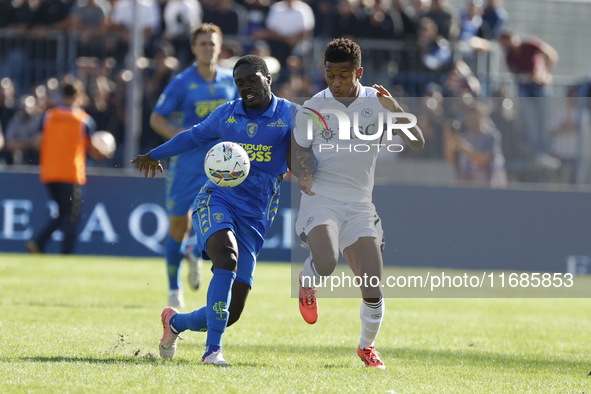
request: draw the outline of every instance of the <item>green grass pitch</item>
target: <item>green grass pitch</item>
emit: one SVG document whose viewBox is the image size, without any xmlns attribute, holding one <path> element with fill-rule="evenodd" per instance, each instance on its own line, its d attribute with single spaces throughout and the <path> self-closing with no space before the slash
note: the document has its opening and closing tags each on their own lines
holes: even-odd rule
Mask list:
<svg viewBox="0 0 591 394">
<path fill-rule="evenodd" d="M 167 300 L 164 259 L 90 256 L 33 256 L 21 254 L 0 254 L 0 392 L 142 393 L 251 392 L 368 392 L 373 393 L 456 392 L 591 392 L 591 299 L 393 299 L 386 299 L 386 314 L 377 346 L 388 369 L 384 371 L 365 368 L 355 352 L 359 333 L 359 299 L 320 299 L 320 320 L 310 327 L 300 318 L 296 299 L 291 298 L 290 283 L 291 270 L 288 264 L 258 263 L 254 287 L 241 320 L 227 330 L 224 339 L 224 355 L 233 368 L 220 368 L 200 364 L 206 335 L 192 332 L 183 333 L 174 361 L 158 359 L 158 344 L 162 331 L 159 315 Z M 206 288 L 192 293 L 185 284 L 185 300 L 192 308 L 204 305 Z M 212 275 L 206 270 L 206 283 Z"/>
</svg>

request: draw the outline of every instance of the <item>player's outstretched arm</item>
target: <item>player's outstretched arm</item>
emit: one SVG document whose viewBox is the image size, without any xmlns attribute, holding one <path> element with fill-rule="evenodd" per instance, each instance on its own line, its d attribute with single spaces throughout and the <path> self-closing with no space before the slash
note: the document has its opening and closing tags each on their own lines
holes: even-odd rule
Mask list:
<svg viewBox="0 0 591 394">
<path fill-rule="evenodd" d="M 391 112 L 405 113 L 405 112 L 391 95 L 388 90 L 381 85 L 375 84 L 371 86 L 378 91 L 377 94 L 383 107 Z M 397 130 L 397 133 L 410 148 L 414 150 L 421 150 L 424 146 L 425 142 L 423 134 L 418 125 L 408 129 L 412 135 L 417 139 L 412 141 L 404 132 Z M 407 122 L 404 120 L 399 120 L 402 125 Z"/>
<path fill-rule="evenodd" d="M 139 171 L 144 172 L 144 176 L 147 178 L 151 170 L 151 177 L 155 179 L 156 169 L 163 173 L 163 168 L 159 160 L 155 160 L 151 157 L 149 153 L 137 155 L 134 159 L 129 162 L 132 164 L 139 164 Z"/>
<path fill-rule="evenodd" d="M 292 135 L 290 150 L 294 150 L 295 160 L 292 156 L 290 168 L 294 176 L 298 178 L 298 184 L 303 192 L 309 195 L 315 195 L 311 190 L 313 182 L 312 179 L 312 175 L 315 169 L 315 158 L 310 148 L 303 148 L 296 142 L 294 136 Z"/>
</svg>

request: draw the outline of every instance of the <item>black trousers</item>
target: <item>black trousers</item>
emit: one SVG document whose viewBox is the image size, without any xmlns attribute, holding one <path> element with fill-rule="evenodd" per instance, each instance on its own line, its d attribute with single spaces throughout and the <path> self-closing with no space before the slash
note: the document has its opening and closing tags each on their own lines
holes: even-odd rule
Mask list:
<svg viewBox="0 0 591 394">
<path fill-rule="evenodd" d="M 46 225 L 34 238 L 34 240 L 42 253 L 47 243 L 55 230 L 61 230 L 64 236 L 61 249 L 61 254 L 71 254 L 75 246 L 82 199 L 82 189 L 81 185 L 65 183 L 47 183 L 46 186 L 49 192 L 51 199 L 57 203 L 58 209 L 58 216 L 50 220 Z"/>
</svg>

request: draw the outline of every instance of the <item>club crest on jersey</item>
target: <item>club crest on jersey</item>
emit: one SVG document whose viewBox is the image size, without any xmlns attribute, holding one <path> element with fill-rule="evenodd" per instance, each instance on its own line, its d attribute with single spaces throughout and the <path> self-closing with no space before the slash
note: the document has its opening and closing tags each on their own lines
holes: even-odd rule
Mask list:
<svg viewBox="0 0 591 394">
<path fill-rule="evenodd" d="M 223 213 L 221 213 L 217 212 L 219 213 L 214 213 L 213 216 L 214 219 L 217 223 L 221 223 L 223 221 L 224 217 Z"/>
<path fill-rule="evenodd" d="M 361 116 L 365 118 L 370 118 L 373 114 L 373 110 L 370 108 L 366 108 L 361 111 Z"/>
<path fill-rule="evenodd" d="M 247 135 L 251 138 L 253 138 L 256 134 L 258 130 L 258 124 L 254 123 L 247 123 L 246 128 Z"/>
</svg>

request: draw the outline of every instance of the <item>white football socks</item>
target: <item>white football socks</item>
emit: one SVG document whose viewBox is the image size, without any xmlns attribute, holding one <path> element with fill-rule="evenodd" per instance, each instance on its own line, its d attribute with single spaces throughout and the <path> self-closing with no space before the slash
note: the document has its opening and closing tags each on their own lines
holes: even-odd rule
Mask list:
<svg viewBox="0 0 591 394">
<path fill-rule="evenodd" d="M 303 286 L 308 287 L 312 287 L 321 286 L 325 278 L 319 275 L 316 271 L 313 260 L 311 255 L 305 260 L 302 273 L 301 282 Z"/>
<path fill-rule="evenodd" d="M 385 310 L 384 300 L 380 299 L 377 303 L 369 303 L 362 299 L 360 310 L 361 324 L 361 335 L 359 344 L 359 348 L 363 349 L 373 347 L 380 328 Z"/>
</svg>

